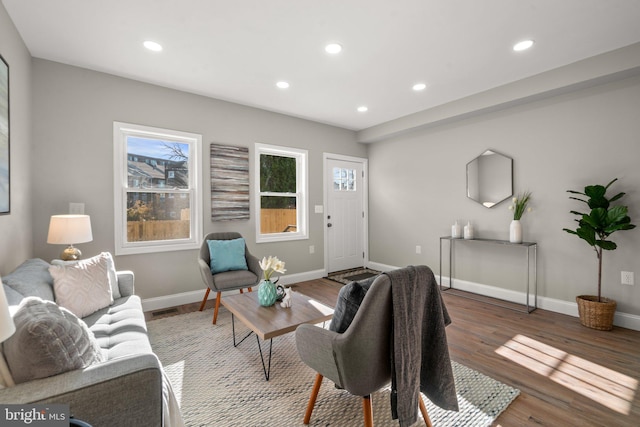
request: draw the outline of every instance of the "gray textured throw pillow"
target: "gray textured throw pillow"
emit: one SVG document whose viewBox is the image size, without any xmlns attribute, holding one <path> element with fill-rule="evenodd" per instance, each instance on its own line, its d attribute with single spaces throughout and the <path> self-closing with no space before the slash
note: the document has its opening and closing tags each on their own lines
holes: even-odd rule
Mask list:
<svg viewBox="0 0 640 427">
<path fill-rule="evenodd" d="M 340 333 L 344 333 L 352 322 L 369 288 L 377 276 L 363 280 L 350 282 L 341 288 L 339 292 L 331 323 L 328 329 Z"/>
<path fill-rule="evenodd" d="M 48 270 L 50 265 L 42 259 L 34 258 L 25 261 L 12 272 L 2 277 L 2 282 L 12 288 L 19 293 L 25 296 L 37 296 L 43 299 L 54 301 L 54 295 L 52 287 L 53 280 Z"/>
<path fill-rule="evenodd" d="M 55 375 L 68 371 L 85 367 L 105 360 L 105 357 L 94 336 L 86 324 L 72 313 L 52 302 L 35 297 L 28 297 L 23 300 L 13 318 L 17 331 L 4 343 L 4 353 L 10 371 L 16 384 L 36 379 Z"/>
</svg>

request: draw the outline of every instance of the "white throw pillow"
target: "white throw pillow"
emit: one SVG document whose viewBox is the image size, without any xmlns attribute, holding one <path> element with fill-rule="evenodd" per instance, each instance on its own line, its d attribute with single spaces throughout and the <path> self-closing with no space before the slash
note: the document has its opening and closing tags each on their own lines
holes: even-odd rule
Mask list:
<svg viewBox="0 0 640 427">
<path fill-rule="evenodd" d="M 112 256 L 110 252 L 103 252 L 98 256 L 103 256 L 107 258 L 108 267 L 110 284 L 111 284 L 112 293 L 114 300 L 121 298 L 117 276 L 117 272 L 115 267 L 115 263 Z M 51 261 L 51 265 L 63 265 L 61 266 L 75 265 L 82 260 L 64 261 L 59 259 L 55 259 Z"/>
<path fill-rule="evenodd" d="M 111 279 L 109 273 L 108 253 L 104 252 L 94 257 L 66 266 L 52 265 L 49 270 L 54 280 L 54 291 L 56 302 L 61 306 L 69 310 L 78 317 L 82 318 L 112 304 L 113 298 L 111 287 Z"/>
</svg>

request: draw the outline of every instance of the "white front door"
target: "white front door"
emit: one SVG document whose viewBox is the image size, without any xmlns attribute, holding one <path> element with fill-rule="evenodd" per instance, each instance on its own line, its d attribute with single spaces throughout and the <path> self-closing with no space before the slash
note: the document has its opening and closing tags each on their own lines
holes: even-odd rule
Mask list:
<svg viewBox="0 0 640 427">
<path fill-rule="evenodd" d="M 325 169 L 325 174 L 327 197 L 327 204 L 325 214 L 326 236 L 328 259 L 328 272 L 332 272 L 364 266 L 365 217 L 364 200 L 365 192 L 364 161 L 327 158 Z"/>
</svg>

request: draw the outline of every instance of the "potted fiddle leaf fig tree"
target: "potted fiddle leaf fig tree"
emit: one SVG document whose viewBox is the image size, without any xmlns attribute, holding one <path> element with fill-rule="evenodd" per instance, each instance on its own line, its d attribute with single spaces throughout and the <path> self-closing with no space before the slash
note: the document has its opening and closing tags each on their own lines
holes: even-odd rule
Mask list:
<svg viewBox="0 0 640 427">
<path fill-rule="evenodd" d="M 603 250 L 616 250 L 617 245 L 609 239 L 610 235 L 617 231 L 635 229 L 628 215 L 628 207 L 620 205 L 611 206 L 613 202 L 620 200 L 626 193 L 621 192 L 608 199 L 606 192 L 617 179 L 617 177 L 605 186 L 599 185 L 586 186 L 583 192 L 568 190 L 569 193 L 577 195 L 568 197 L 586 204 L 591 211 L 585 213 L 576 211 L 569 212 L 579 217 L 575 221 L 579 224 L 575 230 L 564 228 L 564 231 L 577 236 L 591 246 L 595 252 L 598 264 L 597 296 L 587 295 L 576 296 L 581 324 L 590 328 L 601 330 L 612 330 L 616 305 L 616 301 L 602 297 L 601 289 Z"/>
</svg>

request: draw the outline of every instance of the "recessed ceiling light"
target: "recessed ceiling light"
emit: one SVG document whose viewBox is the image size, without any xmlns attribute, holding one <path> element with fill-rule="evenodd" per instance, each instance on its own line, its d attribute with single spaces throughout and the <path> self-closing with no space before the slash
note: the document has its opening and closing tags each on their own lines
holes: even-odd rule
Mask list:
<svg viewBox="0 0 640 427">
<path fill-rule="evenodd" d="M 290 84 L 288 82 L 284 81 L 280 81 L 276 83 L 276 86 L 281 89 L 286 89 L 290 87 Z"/>
<path fill-rule="evenodd" d="M 425 89 L 426 89 L 427 85 L 424 83 L 417 83 L 413 85 L 412 88 L 415 91 L 421 91 Z"/>
<path fill-rule="evenodd" d="M 363 105 L 364 106 L 361 106 L 357 107 L 357 111 L 363 113 L 368 111 L 368 107 Z"/>
<path fill-rule="evenodd" d="M 153 41 L 148 40 L 143 43 L 144 47 L 152 51 L 157 52 L 162 51 L 163 47 L 158 43 Z"/>
<path fill-rule="evenodd" d="M 325 50 L 327 53 L 334 54 L 341 52 L 342 48 L 342 47 L 340 44 L 336 43 L 332 43 L 325 46 Z"/>
<path fill-rule="evenodd" d="M 513 46 L 513 50 L 516 51 L 523 51 L 528 49 L 532 47 L 535 41 L 531 40 L 524 40 L 517 43 Z"/>
</svg>

